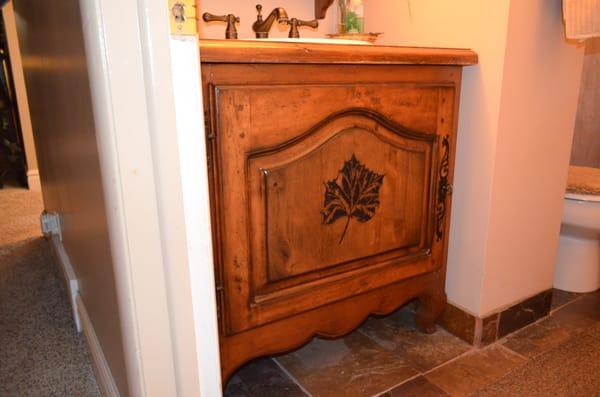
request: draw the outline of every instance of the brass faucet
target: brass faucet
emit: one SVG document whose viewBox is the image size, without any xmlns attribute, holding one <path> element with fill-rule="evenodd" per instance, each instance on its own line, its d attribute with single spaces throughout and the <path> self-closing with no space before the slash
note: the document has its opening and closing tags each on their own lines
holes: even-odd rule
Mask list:
<svg viewBox="0 0 600 397">
<path fill-rule="evenodd" d="M 203 15 L 203 20 L 206 22 L 211 22 L 216 21 L 227 22 L 227 26 L 225 36 L 226 39 L 238 39 L 238 33 L 235 24 L 240 22 L 240 18 L 232 14 L 224 15 L 215 15 L 205 12 Z"/>
<path fill-rule="evenodd" d="M 252 27 L 256 35 L 256 38 L 262 39 L 263 38 L 267 38 L 270 30 L 275 20 L 279 23 L 285 23 L 289 20 L 288 16 L 286 12 L 283 8 L 279 7 L 274 9 L 265 20 L 263 20 L 262 13 L 262 5 L 258 4 L 256 7 L 258 13 L 257 18 L 255 22 Z"/>
<path fill-rule="evenodd" d="M 314 29 L 318 28 L 319 24 L 318 20 L 307 21 L 296 19 L 298 18 L 291 18 L 287 23 L 291 26 L 288 37 L 291 38 L 300 38 L 299 30 L 298 27 L 303 26 L 308 26 Z"/>
</svg>

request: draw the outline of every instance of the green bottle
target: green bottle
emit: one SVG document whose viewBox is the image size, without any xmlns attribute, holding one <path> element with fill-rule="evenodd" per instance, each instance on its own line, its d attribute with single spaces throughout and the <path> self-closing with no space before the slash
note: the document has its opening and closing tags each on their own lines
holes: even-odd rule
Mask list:
<svg viewBox="0 0 600 397">
<path fill-rule="evenodd" d="M 340 18 L 339 33 L 346 33 L 355 34 L 364 32 L 364 8 L 362 0 L 339 0 Z"/>
</svg>

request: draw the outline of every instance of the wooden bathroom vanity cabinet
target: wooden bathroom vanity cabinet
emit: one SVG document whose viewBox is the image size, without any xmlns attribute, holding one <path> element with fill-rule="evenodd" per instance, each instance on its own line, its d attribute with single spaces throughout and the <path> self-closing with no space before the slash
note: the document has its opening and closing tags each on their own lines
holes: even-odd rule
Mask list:
<svg viewBox="0 0 600 397">
<path fill-rule="evenodd" d="M 412 298 L 418 298 L 417 324 L 425 332 L 432 332 L 446 302 L 444 286 L 457 121 L 462 66 L 477 63 L 477 55 L 469 50 L 240 41 L 200 40 L 207 137 L 222 370 L 224 380 L 251 358 L 296 349 L 317 335 L 329 338 L 344 335 L 359 326 L 370 314 L 387 314 Z"/>
</svg>

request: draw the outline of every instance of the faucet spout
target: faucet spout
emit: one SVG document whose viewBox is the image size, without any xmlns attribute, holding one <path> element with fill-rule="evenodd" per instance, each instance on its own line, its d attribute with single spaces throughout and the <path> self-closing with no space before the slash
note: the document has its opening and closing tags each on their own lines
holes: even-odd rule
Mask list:
<svg viewBox="0 0 600 397">
<path fill-rule="evenodd" d="M 277 20 L 278 23 L 286 23 L 289 19 L 286 10 L 280 7 L 273 9 L 266 19 L 263 20 L 262 13 L 262 5 L 258 4 L 256 7 L 258 14 L 257 19 L 253 25 L 253 30 L 256 34 L 256 38 L 267 38 L 270 30 L 274 22 Z"/>
</svg>

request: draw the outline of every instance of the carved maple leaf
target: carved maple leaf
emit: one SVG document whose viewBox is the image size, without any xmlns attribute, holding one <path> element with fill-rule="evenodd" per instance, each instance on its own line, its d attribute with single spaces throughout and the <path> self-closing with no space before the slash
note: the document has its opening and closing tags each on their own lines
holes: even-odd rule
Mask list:
<svg viewBox="0 0 600 397">
<path fill-rule="evenodd" d="M 384 175 L 378 174 L 370 170 L 364 165 L 359 162 L 353 154 L 350 160 L 346 161 L 343 167 L 336 178 L 325 183 L 325 196 L 323 208 L 321 212 L 324 224 L 332 224 L 338 219 L 343 217 L 347 218 L 345 226 L 339 242 L 341 244 L 347 231 L 351 219 L 354 218 L 359 222 L 364 223 L 370 220 L 375 214 L 376 210 L 380 206 L 379 193 L 380 187 L 382 186 Z"/>
</svg>

